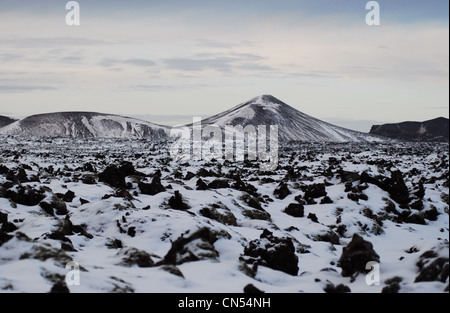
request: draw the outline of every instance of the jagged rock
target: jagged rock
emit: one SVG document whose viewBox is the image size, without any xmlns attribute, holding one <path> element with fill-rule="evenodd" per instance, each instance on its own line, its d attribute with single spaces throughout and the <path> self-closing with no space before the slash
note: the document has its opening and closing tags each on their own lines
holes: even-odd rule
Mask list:
<svg viewBox="0 0 450 313">
<path fill-rule="evenodd" d="M 331 204 L 334 202 L 327 196 L 326 196 L 321 200 L 320 204 Z"/>
<path fill-rule="evenodd" d="M 174 196 L 173 196 L 169 199 L 168 204 L 172 209 L 184 211 L 188 210 L 190 208 L 188 204 L 184 201 L 183 197 L 179 191 L 175 191 Z"/>
<path fill-rule="evenodd" d="M 390 197 L 401 206 L 407 206 L 410 200 L 410 197 L 408 189 L 404 181 L 402 173 L 399 171 L 391 171 L 391 178 L 383 177 L 378 178 L 374 178 L 369 175 L 364 171 L 361 175 L 361 182 L 373 184 L 377 186 L 383 190 L 389 193 Z"/>
<path fill-rule="evenodd" d="M 0 247 L 5 243 L 9 241 L 9 240 L 13 238 L 13 236 L 9 234 L 2 230 L 0 230 Z"/>
<path fill-rule="evenodd" d="M 211 189 L 223 189 L 230 188 L 229 182 L 227 180 L 221 179 L 216 179 L 209 184 L 208 183 L 208 188 Z"/>
<path fill-rule="evenodd" d="M 343 183 L 348 182 L 353 183 L 351 182 L 359 181 L 360 179 L 360 175 L 356 172 L 352 172 L 341 170 L 337 172 L 339 173 L 339 174 Z"/>
<path fill-rule="evenodd" d="M 64 282 L 55 282 L 50 291 L 50 293 L 70 293 L 70 291 L 67 286 Z"/>
<path fill-rule="evenodd" d="M 184 180 L 189 180 L 196 176 L 194 173 L 190 172 L 189 172 L 185 175 Z"/>
<path fill-rule="evenodd" d="M 128 190 L 120 188 L 119 189 L 118 188 L 114 194 L 114 197 L 121 198 L 128 200 L 132 200 L 134 199 L 133 197 Z"/>
<path fill-rule="evenodd" d="M 93 185 L 97 183 L 95 176 L 91 175 L 83 175 L 82 179 L 81 179 L 83 183 L 89 185 Z"/>
<path fill-rule="evenodd" d="M 10 233 L 15 231 L 19 228 L 12 223 L 10 222 L 4 222 L 6 223 L 2 223 L 2 225 L 1 230 L 7 233 Z"/>
<path fill-rule="evenodd" d="M 123 248 L 123 244 L 121 240 L 117 239 L 113 239 L 115 240 L 111 240 L 105 245 L 110 249 L 121 249 Z"/>
<path fill-rule="evenodd" d="M 0 173 L 1 175 L 5 175 L 11 170 L 8 167 L 2 164 L 0 164 Z"/>
<path fill-rule="evenodd" d="M 203 168 L 202 168 L 197 172 L 197 176 L 200 177 L 212 177 L 216 176 L 216 174 L 210 171 Z"/>
<path fill-rule="evenodd" d="M 215 220 L 221 223 L 226 225 L 237 226 L 237 220 L 235 216 L 224 205 L 218 204 L 214 204 L 209 207 L 201 209 L 199 212 L 202 216 Z"/>
<path fill-rule="evenodd" d="M 319 222 L 318 219 L 317 215 L 312 213 L 309 213 L 307 217 L 309 219 L 315 223 L 318 223 Z M 339 240 L 338 238 L 338 242 L 339 244 Z"/>
<path fill-rule="evenodd" d="M 420 211 L 424 208 L 424 204 L 422 200 L 418 199 L 417 200 L 413 202 L 410 204 L 410 208 L 415 210 Z"/>
<path fill-rule="evenodd" d="M 131 237 L 135 237 L 136 235 L 136 227 L 130 227 L 129 229 L 128 227 L 127 234 L 127 235 Z"/>
<path fill-rule="evenodd" d="M 9 222 L 8 221 L 8 214 L 6 213 L 0 212 L 0 224 L 5 223 Z"/>
<path fill-rule="evenodd" d="M 123 176 L 124 175 L 125 177 L 135 174 L 135 168 L 131 162 L 130 162 L 124 161 L 126 162 L 122 162 L 119 168 L 119 170 Z"/>
<path fill-rule="evenodd" d="M 81 198 L 80 199 L 81 206 L 82 205 L 89 203 L 91 202 L 85 199 Z"/>
<path fill-rule="evenodd" d="M 367 273 L 368 271 L 366 268 L 367 263 L 372 261 L 376 262 L 380 262 L 380 258 L 378 254 L 373 250 L 373 244 L 365 240 L 360 236 L 358 234 L 354 234 L 351 242 L 347 246 L 343 248 L 343 252 L 339 261 L 339 265 L 342 269 L 342 276 L 347 277 L 351 276 L 356 273 Z"/>
<path fill-rule="evenodd" d="M 382 293 L 398 293 L 400 290 L 401 289 L 400 284 L 401 283 L 403 279 L 400 277 L 394 277 L 392 278 L 387 280 L 384 282 L 388 285 L 382 289 Z"/>
<path fill-rule="evenodd" d="M 245 192 L 255 197 L 257 197 L 257 188 L 250 184 L 244 183 L 238 175 L 235 179 L 235 183 L 232 184 L 231 188 L 233 188 L 237 190 Z"/>
<path fill-rule="evenodd" d="M 69 252 L 76 252 L 78 251 L 74 248 L 72 243 L 70 243 L 62 242 L 61 245 L 61 250 Z"/>
<path fill-rule="evenodd" d="M 92 163 L 88 162 L 83 165 L 83 171 L 88 172 L 96 173 L 97 171 L 95 167 Z"/>
<path fill-rule="evenodd" d="M 17 174 L 15 176 L 18 182 L 21 183 L 29 182 L 30 181 L 28 177 L 27 176 L 26 172 L 23 168 L 19 168 L 17 171 Z"/>
<path fill-rule="evenodd" d="M 217 259 L 219 255 L 214 247 L 214 243 L 218 240 L 217 235 L 208 228 L 202 228 L 186 238 L 182 236 L 173 242 L 171 248 L 168 252 L 163 261 L 164 264 L 179 265 L 184 263 L 206 259 Z"/>
<path fill-rule="evenodd" d="M 50 203 L 43 201 L 39 203 L 39 206 L 48 214 L 53 216 L 54 215 L 64 215 L 68 214 L 67 205 L 57 197 L 53 195 L 51 203 L 50 201 Z"/>
<path fill-rule="evenodd" d="M 426 222 L 424 218 L 424 214 L 422 213 L 410 213 L 405 219 L 404 217 L 404 222 L 407 223 L 417 224 L 422 225 L 426 225 Z"/>
<path fill-rule="evenodd" d="M 291 192 L 288 187 L 283 181 L 282 183 L 280 183 L 278 187 L 274 190 L 274 194 L 278 199 L 282 200 L 286 198 L 287 196 L 291 194 Z"/>
<path fill-rule="evenodd" d="M 107 184 L 111 186 L 112 187 L 121 188 L 125 188 L 126 186 L 125 178 L 126 176 L 118 167 L 114 165 L 109 165 L 103 172 L 99 174 L 99 181 Z"/>
<path fill-rule="evenodd" d="M 54 260 L 57 265 L 63 268 L 68 263 L 74 260 L 62 250 L 49 247 L 34 245 L 30 251 L 23 254 L 19 257 L 19 260 L 30 259 L 34 259 L 39 260 L 44 262 L 50 259 Z"/>
<path fill-rule="evenodd" d="M 368 196 L 361 192 L 357 193 L 353 192 L 351 192 L 347 194 L 347 198 L 358 203 L 360 199 L 366 201 L 368 200 Z"/>
<path fill-rule="evenodd" d="M 240 199 L 247 205 L 255 209 L 262 211 L 264 211 L 259 200 L 253 196 L 252 196 L 249 194 L 244 194 Z"/>
<path fill-rule="evenodd" d="M 262 266 L 266 266 L 272 269 L 281 271 L 294 276 L 298 274 L 299 267 L 298 266 L 298 258 L 295 253 L 295 248 L 291 238 L 280 238 L 274 237 L 270 231 L 264 230 L 259 239 L 250 242 L 248 246 L 245 248 L 242 260 L 249 264 L 258 264 Z"/>
<path fill-rule="evenodd" d="M 419 182 L 419 186 L 418 190 L 413 194 L 421 200 L 423 199 L 425 195 L 425 191 L 424 184 L 423 180 L 420 180 Z"/>
<path fill-rule="evenodd" d="M 312 237 L 317 241 L 328 242 L 332 244 L 339 244 L 340 242 L 339 236 L 332 230 L 328 230 L 327 232 L 318 234 Z"/>
<path fill-rule="evenodd" d="M 318 198 L 327 196 L 326 188 L 325 184 L 321 184 L 315 184 L 307 186 L 303 186 L 302 188 L 305 193 L 304 196 L 305 199 L 310 199 L 308 198 L 316 199 Z"/>
<path fill-rule="evenodd" d="M 71 203 L 75 197 L 75 193 L 69 190 L 64 194 L 64 195 L 62 199 L 63 201 Z"/>
<path fill-rule="evenodd" d="M 327 293 L 350 293 L 351 291 L 351 290 L 348 286 L 341 284 L 340 284 L 337 286 L 329 282 L 323 290 Z"/>
<path fill-rule="evenodd" d="M 416 278 L 414 282 L 422 282 L 439 281 L 445 283 L 449 277 L 449 257 L 448 255 L 449 243 L 443 243 L 431 250 L 427 251 L 420 256 L 417 265 L 419 268 L 419 273 Z"/>
<path fill-rule="evenodd" d="M 151 195 L 155 195 L 161 192 L 167 191 L 166 190 L 166 189 L 161 183 L 160 176 L 154 176 L 151 183 L 149 184 L 143 182 L 139 182 L 138 186 L 142 193 L 144 194 Z"/>
<path fill-rule="evenodd" d="M 144 251 L 134 248 L 127 248 L 129 249 L 124 249 L 118 252 L 117 255 L 122 258 L 122 260 L 119 264 L 127 267 L 131 267 L 135 265 L 139 267 L 144 268 L 153 267 L 155 264 L 150 255 L 150 254 Z"/>
<path fill-rule="evenodd" d="M 271 219 L 271 215 L 263 209 L 247 209 L 243 208 L 242 213 L 245 216 L 251 219 L 256 220 L 263 220 L 270 221 Z"/>
<path fill-rule="evenodd" d="M 262 294 L 266 292 L 262 291 L 256 287 L 252 284 L 249 284 L 245 286 L 243 290 L 244 292 L 244 294 Z"/>
<path fill-rule="evenodd" d="M 285 208 L 284 212 L 289 215 L 295 217 L 300 218 L 304 217 L 304 207 L 302 204 L 292 203 Z"/>
<path fill-rule="evenodd" d="M 436 208 L 436 207 L 433 206 L 431 209 L 424 211 L 423 210 L 423 215 L 425 219 L 432 221 L 436 221 L 438 219 L 439 213 Z"/>
<path fill-rule="evenodd" d="M 72 243 L 70 239 L 60 230 L 54 230 L 54 231 L 47 235 L 46 238 L 52 239 L 54 240 L 58 240 L 63 242 Z"/>
<path fill-rule="evenodd" d="M 208 189 L 208 185 L 200 178 L 199 178 L 196 183 L 197 188 L 195 189 L 200 190 L 206 190 Z"/>
<path fill-rule="evenodd" d="M 167 264 L 162 266 L 161 269 L 169 273 L 179 277 L 184 278 L 184 276 L 180 269 L 174 265 L 171 265 Z"/>
<path fill-rule="evenodd" d="M 10 199 L 15 203 L 27 206 L 34 206 L 39 204 L 45 197 L 45 192 L 44 188 L 36 189 L 30 186 L 17 186 L 17 191 L 9 189 L 6 192 L 6 197 Z"/>
</svg>

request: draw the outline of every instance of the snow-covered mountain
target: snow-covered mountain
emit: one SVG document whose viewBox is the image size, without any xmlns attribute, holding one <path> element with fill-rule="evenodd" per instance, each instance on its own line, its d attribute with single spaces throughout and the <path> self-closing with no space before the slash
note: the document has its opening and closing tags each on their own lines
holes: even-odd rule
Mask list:
<svg viewBox="0 0 450 313">
<path fill-rule="evenodd" d="M 15 122 L 0 129 L 0 134 L 28 136 L 43 137 L 59 137 L 82 138 L 122 138 L 139 139 L 143 138 L 158 139 L 166 138 L 169 127 L 159 125 L 145 121 L 116 115 L 88 112 L 62 112 L 58 113 L 53 113 L 34 115 Z"/>
<path fill-rule="evenodd" d="M 257 126 L 262 125 L 278 125 L 279 141 L 328 142 L 364 142 L 383 141 L 387 139 L 378 135 L 359 132 L 344 128 L 325 122 L 301 112 L 272 96 L 268 95 L 262 95 L 224 112 L 208 118 L 202 121 L 203 126 L 214 124 L 223 127 L 228 125 L 245 127 L 249 125 Z M 145 138 L 158 140 L 167 138 L 171 128 L 145 121 L 132 118 L 108 114 L 87 112 L 61 112 L 35 115 L 30 116 L 0 128 L 0 134 L 42 137 L 98 138 Z"/>
<path fill-rule="evenodd" d="M 222 127 L 226 125 L 240 125 L 244 127 L 248 125 L 278 125 L 280 141 L 328 142 L 352 142 L 381 141 L 386 140 L 381 137 L 347 129 L 325 122 L 299 111 L 274 97 L 270 95 L 263 95 L 254 98 L 229 110 L 206 119 L 202 121 L 202 124 L 217 125 Z"/>
<path fill-rule="evenodd" d="M 4 116 L 0 116 L 0 128 L 10 124 L 16 121 L 17 120 Z"/>
<path fill-rule="evenodd" d="M 435 119 L 422 122 L 405 122 L 372 126 L 370 133 L 372 134 L 384 136 L 404 141 L 445 142 L 449 142 L 449 119 L 441 117 Z"/>
</svg>

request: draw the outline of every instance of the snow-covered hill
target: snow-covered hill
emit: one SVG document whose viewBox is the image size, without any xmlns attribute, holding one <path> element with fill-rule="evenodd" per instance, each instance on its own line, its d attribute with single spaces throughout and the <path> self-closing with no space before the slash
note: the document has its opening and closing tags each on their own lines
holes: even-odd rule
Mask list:
<svg viewBox="0 0 450 313">
<path fill-rule="evenodd" d="M 59 137 L 82 138 L 120 138 L 139 139 L 143 138 L 154 139 L 162 139 L 167 137 L 169 127 L 159 125 L 141 120 L 115 115 L 87 112 L 63 112 L 59 113 L 53 113 L 34 115 L 15 122 L 0 129 L 0 134 L 41 137 Z"/>
<path fill-rule="evenodd" d="M 16 121 L 17 120 L 4 116 L 0 116 L 0 128 L 10 124 Z"/>
<path fill-rule="evenodd" d="M 228 125 L 245 127 L 249 125 L 257 126 L 262 125 L 278 125 L 279 141 L 326 142 L 379 142 L 389 140 L 376 134 L 368 134 L 336 126 L 303 113 L 270 95 L 262 95 L 231 109 L 203 120 L 202 125 L 216 125 L 222 127 Z M 157 140 L 167 138 L 171 128 L 167 126 L 158 125 L 153 123 L 132 118 L 108 114 L 87 112 L 61 112 L 35 115 L 19 120 L 0 129 L 0 134 L 40 137 L 100 138 L 121 138 L 138 139 L 145 138 Z"/>
<path fill-rule="evenodd" d="M 365 142 L 384 141 L 384 138 L 376 135 L 372 135 L 343 128 L 323 121 L 303 113 L 270 95 L 263 95 L 254 98 L 229 110 L 206 119 L 201 122 L 204 124 L 214 124 L 222 127 L 226 125 L 240 125 L 244 127 L 248 125 L 253 125 L 256 127 L 259 125 L 278 125 L 279 137 L 280 141 L 328 142 Z"/>
</svg>

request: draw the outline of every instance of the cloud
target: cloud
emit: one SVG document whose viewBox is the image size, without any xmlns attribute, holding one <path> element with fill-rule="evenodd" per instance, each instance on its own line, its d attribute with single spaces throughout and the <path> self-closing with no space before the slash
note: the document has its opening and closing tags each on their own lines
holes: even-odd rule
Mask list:
<svg viewBox="0 0 450 313">
<path fill-rule="evenodd" d="M 0 60 L 6 62 L 16 60 L 21 58 L 23 57 L 17 54 L 9 53 L 3 53 L 1 54 L 0 55 Z"/>
<path fill-rule="evenodd" d="M 195 71 L 212 70 L 216 70 L 220 72 L 231 72 L 233 65 L 232 67 L 233 62 L 237 62 L 235 58 L 223 57 L 217 57 L 213 58 L 198 59 L 190 58 L 171 58 L 164 60 L 164 62 L 168 68 L 173 69 L 184 71 Z"/>
<path fill-rule="evenodd" d="M 119 65 L 131 65 L 141 67 L 152 67 L 157 65 L 157 63 L 151 60 L 145 59 L 135 58 L 125 59 L 121 59 L 105 58 L 98 64 L 104 67 L 111 67 Z"/>
<path fill-rule="evenodd" d="M 6 85 L 8 86 L 0 86 L 0 93 L 9 93 L 24 92 L 43 91 L 49 91 L 58 90 L 58 89 L 54 87 L 44 86 L 38 86 L 14 85 L 10 86 Z"/>
<path fill-rule="evenodd" d="M 153 92 L 166 91 L 178 90 L 187 89 L 191 90 L 194 89 L 206 87 L 216 87 L 216 85 L 210 84 L 201 84 L 203 83 L 195 84 L 187 84 L 179 83 L 181 84 L 177 84 L 157 85 L 158 84 L 152 85 L 143 85 L 145 84 L 133 85 L 127 87 L 127 88 L 132 90 L 143 91 Z"/>
<path fill-rule="evenodd" d="M 274 70 L 272 67 L 262 64 L 256 62 L 265 60 L 265 58 L 258 55 L 247 53 L 233 53 L 220 55 L 211 53 L 200 53 L 191 58 L 171 58 L 163 60 L 163 63 L 170 69 L 174 69 L 182 71 L 195 72 L 209 70 L 213 70 L 224 73 L 229 73 L 241 70 L 256 71 L 269 71 Z"/>
<path fill-rule="evenodd" d="M 89 46 L 108 45 L 116 43 L 98 39 L 83 37 L 36 37 L 19 37 L 15 38 L 0 38 L 0 46 L 6 46 L 10 45 L 19 48 L 35 48 L 42 47 L 46 48 L 56 46 L 56 47 L 67 46 Z"/>
<path fill-rule="evenodd" d="M 155 64 L 157 63 L 151 60 L 135 58 L 131 59 L 123 60 L 123 64 L 128 64 L 137 66 L 150 67 L 157 65 Z"/>
<path fill-rule="evenodd" d="M 67 56 L 60 59 L 60 61 L 64 63 L 73 64 L 78 64 L 82 62 L 83 60 L 83 58 L 78 56 Z"/>
<path fill-rule="evenodd" d="M 269 66 L 256 63 L 247 63 L 240 66 L 238 67 L 241 69 L 253 71 L 274 71 L 274 68 L 273 68 Z"/>
<path fill-rule="evenodd" d="M 255 46 L 255 43 L 251 41 L 230 42 L 221 41 L 206 39 L 197 39 L 196 44 L 201 47 L 212 48 L 228 49 L 246 47 L 251 47 Z"/>
</svg>

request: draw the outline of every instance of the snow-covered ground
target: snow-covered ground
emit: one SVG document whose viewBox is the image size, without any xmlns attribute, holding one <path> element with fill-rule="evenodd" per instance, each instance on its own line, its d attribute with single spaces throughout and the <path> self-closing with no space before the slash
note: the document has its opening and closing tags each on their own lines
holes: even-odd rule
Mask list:
<svg viewBox="0 0 450 313">
<path fill-rule="evenodd" d="M 260 172 L 257 163 L 204 162 L 198 161 L 176 163 L 170 159 L 167 144 L 140 140 L 118 140 L 28 139 L 2 136 L 0 146 L 0 292 L 47 292 L 67 287 L 72 292 L 194 292 L 241 292 L 249 283 L 262 291 L 274 293 L 321 292 L 334 286 L 345 285 L 353 292 L 377 293 L 390 290 L 402 292 L 443 292 L 448 286 L 449 231 L 448 196 L 449 144 L 403 144 L 395 143 L 339 144 L 296 144 L 280 147 L 279 166 L 275 172 Z M 344 278 L 341 256 L 356 234 L 370 242 L 379 258 L 379 285 L 367 285 L 365 273 L 357 270 Z M 65 266 L 72 261 L 80 265 L 79 285 L 66 285 L 65 277 L 73 268 Z M 298 271 L 289 273 L 283 266 L 290 262 L 298 265 Z M 251 248 L 260 245 L 266 251 L 255 257 Z"/>
</svg>

